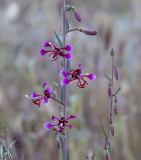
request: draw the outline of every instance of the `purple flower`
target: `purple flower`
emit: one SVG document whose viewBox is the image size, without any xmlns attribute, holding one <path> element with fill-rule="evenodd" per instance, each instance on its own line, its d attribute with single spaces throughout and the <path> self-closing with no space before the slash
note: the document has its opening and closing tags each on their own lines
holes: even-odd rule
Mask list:
<svg viewBox="0 0 141 160">
<path fill-rule="evenodd" d="M 58 122 L 58 123 L 54 125 L 49 122 L 47 122 L 44 124 L 44 128 L 48 131 L 51 130 L 49 129 L 53 127 L 54 132 L 55 130 L 55 135 L 57 135 L 59 133 L 65 134 L 64 133 L 63 131 L 66 125 L 67 128 L 68 126 L 70 130 L 72 127 L 72 125 L 67 125 L 69 119 L 76 119 L 76 116 L 71 115 L 67 118 L 66 119 L 63 117 L 60 118 L 60 119 L 56 117 L 53 115 L 51 119 L 54 121 L 57 120 Z"/>
<path fill-rule="evenodd" d="M 41 103 L 48 103 L 48 98 L 49 100 L 51 93 L 52 95 L 52 88 L 48 87 L 46 87 L 47 83 L 45 82 L 44 81 L 42 86 L 43 90 L 43 95 L 39 95 L 34 92 L 33 92 L 31 96 L 29 98 L 26 94 L 26 97 L 32 100 L 32 102 L 40 107 Z"/>
<path fill-rule="evenodd" d="M 62 86 L 63 85 L 67 85 L 71 82 L 75 80 L 79 81 L 77 82 L 77 86 L 81 88 L 84 88 L 86 84 L 88 85 L 87 81 L 84 79 L 87 78 L 91 80 L 91 81 L 95 79 L 96 78 L 95 74 L 87 74 L 89 73 L 85 74 L 81 74 L 81 72 L 83 68 L 82 69 L 81 64 L 80 62 L 78 66 L 80 67 L 77 69 L 72 69 L 68 72 L 67 72 L 63 70 L 60 71 L 61 74 L 63 78 L 61 81 Z M 69 77 L 69 78 L 67 77 L 68 75 Z"/>
<path fill-rule="evenodd" d="M 57 60 L 58 55 L 67 59 L 67 60 L 71 60 L 72 59 L 72 55 L 69 53 L 65 53 L 65 54 L 61 51 L 64 50 L 68 51 L 68 52 L 72 50 L 74 48 L 72 46 L 68 45 L 63 48 L 58 48 L 53 45 L 50 43 L 46 41 L 46 42 L 43 43 L 43 47 L 52 47 L 52 49 L 50 50 L 46 50 L 42 49 L 39 51 L 40 55 L 44 56 L 46 53 L 50 53 L 49 56 L 50 58 L 51 54 L 53 59 L 51 60 L 53 61 Z"/>
</svg>

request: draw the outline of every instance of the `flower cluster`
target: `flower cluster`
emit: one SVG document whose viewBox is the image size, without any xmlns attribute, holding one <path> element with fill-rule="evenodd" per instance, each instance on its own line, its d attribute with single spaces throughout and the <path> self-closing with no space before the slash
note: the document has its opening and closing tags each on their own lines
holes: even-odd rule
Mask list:
<svg viewBox="0 0 141 160">
<path fill-rule="evenodd" d="M 53 115 L 51 119 L 54 121 L 57 120 L 58 122 L 58 123 L 54 125 L 49 122 L 47 122 L 44 124 L 44 128 L 48 131 L 51 130 L 49 129 L 53 127 L 54 132 L 55 130 L 55 135 L 57 135 L 59 133 L 65 134 L 64 133 L 63 131 L 66 125 L 67 128 L 68 126 L 70 130 L 72 127 L 72 125 L 67 125 L 69 119 L 76 119 L 76 116 L 71 115 L 67 118 L 66 119 L 63 117 L 60 118 L 60 119 L 56 117 Z"/>
<path fill-rule="evenodd" d="M 84 79 L 87 78 L 91 80 L 91 81 L 95 79 L 96 78 L 95 74 L 87 74 L 89 73 L 85 74 L 81 74 L 82 69 L 81 65 L 81 61 L 78 66 L 80 67 L 76 69 L 72 69 L 68 72 L 67 72 L 63 70 L 60 71 L 61 74 L 63 78 L 61 81 L 62 86 L 63 85 L 67 85 L 71 82 L 75 80 L 79 81 L 77 83 L 77 85 L 78 87 L 83 88 L 86 86 L 84 85 L 88 85 L 87 81 Z"/>
<path fill-rule="evenodd" d="M 50 58 L 51 54 L 53 59 L 51 60 L 53 61 L 57 60 L 57 57 L 60 56 L 66 58 L 67 60 L 71 60 L 72 59 L 72 55 L 69 53 L 65 53 L 64 55 L 63 50 L 70 52 L 68 51 L 72 51 L 73 47 L 69 45 L 68 45 L 63 48 L 58 48 L 55 46 L 51 44 L 53 43 L 50 43 L 46 41 L 46 42 L 43 43 L 43 47 L 52 47 L 52 50 L 46 50 L 42 49 L 39 51 L 40 55 L 44 56 L 46 53 L 50 53 L 49 56 Z"/>
<path fill-rule="evenodd" d="M 52 88 L 48 87 L 46 87 L 47 83 L 45 82 L 44 81 L 42 86 L 43 90 L 43 95 L 39 95 L 34 92 L 32 94 L 30 97 L 26 95 L 26 97 L 32 100 L 32 102 L 40 107 L 41 103 L 44 103 L 42 104 L 47 103 L 48 103 L 48 100 L 51 96 L 52 92 Z"/>
</svg>

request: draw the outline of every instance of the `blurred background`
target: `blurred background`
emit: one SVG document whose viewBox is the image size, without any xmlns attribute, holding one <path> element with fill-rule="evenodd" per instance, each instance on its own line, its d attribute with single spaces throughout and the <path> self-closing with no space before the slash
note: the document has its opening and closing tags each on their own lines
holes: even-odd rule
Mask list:
<svg viewBox="0 0 141 160">
<path fill-rule="evenodd" d="M 109 98 L 107 93 L 108 81 L 103 74 L 111 75 L 111 58 L 109 54 L 112 47 L 116 52 L 116 63 L 122 65 L 118 68 L 119 74 L 119 81 L 115 83 L 115 90 L 120 86 L 123 88 L 118 96 L 118 110 L 119 114 L 113 119 L 115 128 L 115 136 L 111 138 L 111 159 L 118 160 L 140 160 L 141 154 L 140 150 L 141 144 L 141 69 L 140 65 L 141 59 L 141 0 L 135 0 L 76 0 L 66 1 L 67 4 L 76 6 L 82 17 L 82 21 L 80 24 L 74 17 L 73 12 L 67 12 L 67 17 L 70 24 L 70 29 L 78 27 L 97 31 L 97 36 L 88 36 L 76 31 L 72 32 L 67 35 L 67 44 L 74 46 L 73 55 L 73 59 L 71 63 L 72 68 L 76 68 L 81 61 L 83 68 L 83 73 L 95 73 L 97 77 L 95 81 L 91 82 L 84 89 L 78 88 L 76 82 L 69 84 L 68 91 L 67 115 L 73 114 L 79 117 L 75 120 L 68 122 L 73 125 L 72 130 L 68 130 L 68 143 L 70 154 L 70 159 L 77 160 L 85 160 L 86 155 L 91 156 L 94 151 L 96 154 L 96 160 L 103 160 L 104 142 L 104 138 L 101 131 L 101 123 L 107 128 L 109 108 Z M 53 131 L 46 132 L 42 125 L 47 121 L 50 121 L 52 114 L 58 116 L 58 104 L 52 100 L 47 104 L 43 105 L 39 108 L 28 99 L 24 97 L 26 94 L 30 96 L 33 92 L 42 93 L 42 81 L 48 82 L 48 86 L 56 88 L 51 84 L 52 80 L 56 81 L 57 77 L 56 66 L 56 62 L 52 62 L 46 54 L 43 58 L 38 52 L 41 48 L 44 41 L 49 41 L 57 45 L 53 32 L 54 29 L 58 34 L 61 34 L 62 24 L 62 18 L 60 9 L 62 5 L 61 0 L 0 0 L 0 122 L 4 122 L 8 128 L 8 142 L 9 146 L 16 139 L 15 145 L 10 150 L 15 160 L 61 160 L 61 149 L 58 149 L 59 141 L 52 136 Z"/>
</svg>

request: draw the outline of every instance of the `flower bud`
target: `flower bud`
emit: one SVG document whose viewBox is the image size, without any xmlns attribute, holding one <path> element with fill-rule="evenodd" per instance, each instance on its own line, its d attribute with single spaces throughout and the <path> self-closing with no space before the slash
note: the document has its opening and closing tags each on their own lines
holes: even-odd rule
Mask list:
<svg viewBox="0 0 141 160">
<path fill-rule="evenodd" d="M 112 56 L 116 55 L 115 54 L 115 52 L 112 47 L 110 54 Z"/>
<path fill-rule="evenodd" d="M 116 69 L 114 71 L 116 80 L 118 80 L 118 76 L 119 77 L 118 71 L 116 67 L 113 67 Z"/>
<path fill-rule="evenodd" d="M 77 30 L 87 35 L 89 35 L 93 36 L 97 35 L 97 32 L 92 30 L 87 30 L 79 29 Z"/>
<path fill-rule="evenodd" d="M 112 123 L 110 123 L 110 131 L 112 135 L 113 137 L 114 135 L 114 128 Z"/>
<path fill-rule="evenodd" d="M 112 95 L 112 91 L 110 86 L 109 85 L 108 92 L 109 97 L 113 96 Z"/>
<path fill-rule="evenodd" d="M 75 6 L 72 6 L 72 7 L 74 14 L 75 18 L 80 22 L 81 22 L 81 17 L 79 12 L 77 11 L 79 10 L 76 10 Z"/>
<path fill-rule="evenodd" d="M 116 103 L 115 102 L 114 109 L 114 113 L 117 114 L 118 114 L 118 108 Z"/>
<path fill-rule="evenodd" d="M 86 156 L 86 160 L 89 160 L 88 156 Z"/>
</svg>

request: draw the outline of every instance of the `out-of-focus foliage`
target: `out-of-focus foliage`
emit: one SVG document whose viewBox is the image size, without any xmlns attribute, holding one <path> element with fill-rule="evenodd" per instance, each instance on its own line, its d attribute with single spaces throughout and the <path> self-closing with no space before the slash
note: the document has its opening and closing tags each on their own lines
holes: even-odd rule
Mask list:
<svg viewBox="0 0 141 160">
<path fill-rule="evenodd" d="M 114 118 L 115 130 L 115 136 L 111 140 L 111 159 L 117 160 L 121 159 L 128 160 L 140 160 L 141 154 L 140 150 L 141 144 L 141 97 L 141 87 L 140 83 L 141 77 L 141 69 L 140 65 L 141 59 L 141 4 L 140 0 L 84 0 L 66 1 L 72 5 L 76 5 L 81 15 L 82 23 L 77 22 L 72 12 L 67 12 L 67 18 L 70 25 L 70 29 L 78 27 L 97 31 L 97 36 L 91 37 L 76 31 L 67 34 L 67 43 L 74 46 L 73 54 L 74 58 L 71 64 L 74 68 L 81 61 L 85 72 L 95 73 L 97 77 L 95 81 L 90 83 L 84 90 L 77 87 L 76 83 L 72 83 L 68 88 L 68 115 L 71 114 L 78 116 L 78 120 L 72 121 L 73 126 L 72 131 L 68 130 L 68 139 L 70 158 L 74 160 L 81 159 L 85 159 L 86 155 L 90 157 L 95 151 L 97 160 L 103 160 L 104 140 L 101 129 L 101 124 L 107 129 L 109 103 L 109 99 L 107 94 L 108 82 L 104 75 L 111 76 L 111 59 L 109 54 L 112 47 L 116 52 L 116 63 L 121 65 L 118 69 L 119 73 L 119 81 L 116 87 L 121 86 L 122 88 L 118 96 L 118 110 L 119 114 Z M 15 140 L 14 148 L 11 153 L 15 160 L 61 160 L 61 149 L 58 149 L 58 141 L 53 138 L 51 132 L 46 132 L 42 125 L 51 118 L 52 114 L 58 115 L 59 110 L 56 102 L 50 101 L 49 104 L 43 105 L 39 108 L 33 104 L 29 100 L 25 98 L 26 94 L 30 95 L 34 90 L 39 92 L 43 81 L 47 81 L 52 87 L 51 81 L 56 81 L 57 76 L 56 63 L 51 61 L 48 56 L 42 57 L 38 53 L 44 41 L 50 41 L 55 43 L 54 30 L 60 35 L 62 26 L 61 11 L 61 0 L 44 0 L 40 1 L 34 0 L 17 0 L 13 1 L 7 0 L 1 0 L 0 3 L 0 93 L 0 122 L 4 121 L 9 128 L 8 137 L 9 146 Z"/>
</svg>

